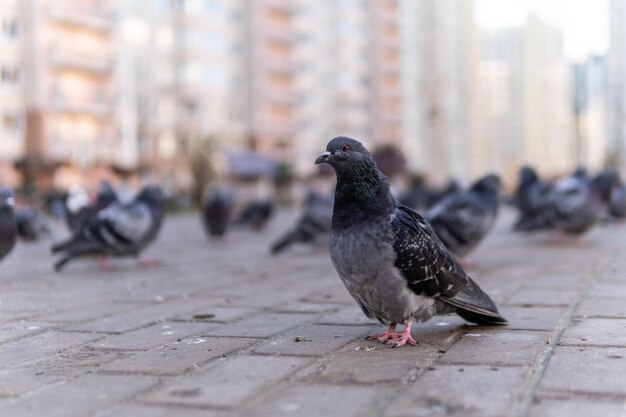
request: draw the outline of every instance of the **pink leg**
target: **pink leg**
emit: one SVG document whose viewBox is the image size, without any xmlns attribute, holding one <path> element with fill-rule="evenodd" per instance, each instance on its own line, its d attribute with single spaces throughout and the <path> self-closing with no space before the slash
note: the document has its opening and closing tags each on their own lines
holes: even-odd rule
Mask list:
<svg viewBox="0 0 626 417">
<path fill-rule="evenodd" d="M 384 343 L 390 339 L 393 341 L 397 340 L 401 335 L 400 333 L 396 333 L 395 331 L 397 324 L 392 322 L 387 331 L 383 333 L 375 334 L 366 337 L 366 340 L 377 340 L 382 343 Z"/>
<path fill-rule="evenodd" d="M 404 330 L 400 337 L 398 338 L 387 341 L 386 343 L 391 345 L 393 349 L 394 348 L 403 346 L 407 343 L 412 346 L 417 346 L 418 342 L 413 339 L 411 335 L 411 323 L 408 321 L 404 323 Z"/>
<path fill-rule="evenodd" d="M 139 258 L 137 262 L 142 267 L 148 267 L 146 268 L 158 266 L 162 265 L 160 260 L 152 259 L 147 259 Z"/>
<path fill-rule="evenodd" d="M 471 269 L 477 268 L 478 266 L 478 264 L 466 258 L 463 258 L 459 259 L 459 261 L 460 265 L 464 268 Z"/>
<path fill-rule="evenodd" d="M 98 260 L 100 267 L 104 270 L 109 271 L 113 271 L 115 268 L 110 264 L 109 259 L 108 257 L 104 256 L 100 257 L 99 256 Z"/>
</svg>

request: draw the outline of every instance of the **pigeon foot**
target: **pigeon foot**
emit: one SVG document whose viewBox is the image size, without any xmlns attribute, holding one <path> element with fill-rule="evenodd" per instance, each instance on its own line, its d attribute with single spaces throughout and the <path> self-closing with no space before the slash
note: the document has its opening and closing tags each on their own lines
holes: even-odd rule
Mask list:
<svg viewBox="0 0 626 417">
<path fill-rule="evenodd" d="M 99 257 L 98 261 L 100 268 L 106 271 L 112 271 L 116 269 L 111 265 L 111 264 L 108 257 Z"/>
<path fill-rule="evenodd" d="M 401 336 L 394 340 L 390 340 L 385 343 L 390 344 L 392 348 L 402 347 L 407 343 L 412 346 L 417 346 L 418 342 L 413 339 L 411 335 L 411 323 L 407 321 L 404 325 L 404 330 L 401 335 Z"/>
<path fill-rule="evenodd" d="M 377 340 L 383 344 L 389 340 L 394 341 L 398 339 L 402 336 L 402 333 L 394 332 L 397 325 L 396 323 L 392 323 L 386 332 L 377 334 L 370 335 L 366 337 L 366 340 Z"/>
<path fill-rule="evenodd" d="M 161 261 L 160 260 L 152 259 L 140 259 L 136 262 L 142 267 L 146 267 L 147 268 L 159 266 L 161 265 Z"/>
</svg>

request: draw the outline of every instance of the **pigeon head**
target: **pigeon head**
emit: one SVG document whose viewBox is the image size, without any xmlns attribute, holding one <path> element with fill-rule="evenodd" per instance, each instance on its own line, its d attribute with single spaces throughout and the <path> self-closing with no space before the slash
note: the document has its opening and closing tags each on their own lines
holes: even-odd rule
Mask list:
<svg viewBox="0 0 626 417">
<path fill-rule="evenodd" d="M 348 172 L 353 169 L 358 169 L 363 166 L 376 167 L 373 157 L 365 147 L 359 141 L 346 137 L 340 136 L 333 139 L 329 142 L 324 153 L 316 159 L 315 164 L 326 163 L 332 166 L 338 174 Z"/>
<path fill-rule="evenodd" d="M 608 169 L 603 171 L 594 178 L 591 182 L 591 186 L 594 192 L 601 198 L 603 202 L 607 203 L 610 199 L 611 194 L 615 187 L 619 186 L 619 175 L 617 171 L 613 169 Z"/>
<path fill-rule="evenodd" d="M 164 206 L 164 197 L 162 191 L 158 186 L 154 186 L 150 185 L 151 186 L 145 186 L 140 192 L 137 196 L 137 200 L 141 201 L 153 206 Z"/>
<path fill-rule="evenodd" d="M 0 190 L 0 209 L 11 208 L 13 207 L 14 203 L 14 196 L 12 191 L 8 189 L 3 188 L 1 189 Z"/>
<path fill-rule="evenodd" d="M 381 215 L 389 212 L 397 206 L 389 188 L 389 182 L 383 173 L 379 170 L 373 157 L 361 143 L 348 137 L 336 137 L 329 142 L 324 153 L 317 158 L 315 164 L 326 163 L 333 167 L 337 175 L 333 221 L 333 229 L 345 228 L 370 216 Z"/>
<path fill-rule="evenodd" d="M 539 177 L 534 169 L 528 166 L 525 166 L 520 169 L 519 174 L 519 180 L 520 184 L 531 184 L 535 183 L 539 181 Z"/>
<path fill-rule="evenodd" d="M 498 176 L 494 174 L 490 174 L 483 177 L 474 183 L 471 188 L 472 192 L 481 196 L 485 200 L 489 201 L 490 204 L 497 205 L 497 201 L 498 202 L 501 184 L 500 180 Z"/>
<path fill-rule="evenodd" d="M 113 202 L 117 200 L 117 196 L 114 190 L 109 182 L 105 181 L 100 181 L 97 192 L 97 200 L 99 204 L 104 206 Z"/>
</svg>

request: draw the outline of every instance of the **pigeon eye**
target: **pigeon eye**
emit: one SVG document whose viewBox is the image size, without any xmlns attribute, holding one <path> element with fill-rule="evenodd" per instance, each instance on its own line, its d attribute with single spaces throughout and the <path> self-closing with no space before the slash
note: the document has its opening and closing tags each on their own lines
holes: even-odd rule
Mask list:
<svg viewBox="0 0 626 417">
<path fill-rule="evenodd" d="M 343 152 L 347 152 L 351 149 L 350 148 L 346 143 L 345 145 L 343 145 L 342 150 Z"/>
</svg>

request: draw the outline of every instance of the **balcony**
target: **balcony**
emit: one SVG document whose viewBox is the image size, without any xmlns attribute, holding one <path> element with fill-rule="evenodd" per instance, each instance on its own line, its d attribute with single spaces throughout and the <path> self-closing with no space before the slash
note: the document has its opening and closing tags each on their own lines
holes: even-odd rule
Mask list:
<svg viewBox="0 0 626 417">
<path fill-rule="evenodd" d="M 71 69 L 89 73 L 94 75 L 105 76 L 111 72 L 113 65 L 111 56 L 107 54 L 98 56 L 93 54 L 88 54 L 83 52 L 71 51 L 62 51 L 56 48 L 50 49 L 50 61 L 55 67 L 65 69 Z"/>
<path fill-rule="evenodd" d="M 82 10 L 73 9 L 71 11 L 69 7 L 65 7 L 58 5 L 51 5 L 49 12 L 49 17 L 61 24 L 73 27 L 87 28 L 88 29 L 100 32 L 108 32 L 112 30 L 113 26 L 113 17 L 111 13 L 108 13 L 98 8 L 85 8 Z"/>
<path fill-rule="evenodd" d="M 111 117 L 113 111 L 113 107 L 111 101 L 105 98 L 98 96 L 91 99 L 79 99 L 69 98 L 61 94 L 56 94 L 50 99 L 51 109 L 59 113 L 78 116 L 90 116 L 103 119 Z"/>
</svg>

